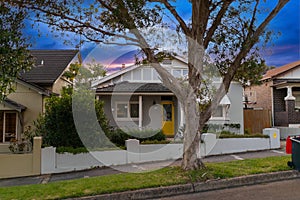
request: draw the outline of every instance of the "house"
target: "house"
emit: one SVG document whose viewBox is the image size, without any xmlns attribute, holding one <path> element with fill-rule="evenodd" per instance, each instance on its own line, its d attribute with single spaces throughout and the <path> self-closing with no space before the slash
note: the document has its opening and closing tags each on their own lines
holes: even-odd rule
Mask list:
<svg viewBox="0 0 300 200">
<path fill-rule="evenodd" d="M 0 152 L 2 147 L 7 146 L 7 144 L 3 146 L 1 144 L 9 142 L 12 138 L 20 139 L 25 127 L 33 126 L 33 121 L 37 119 L 40 114 L 44 112 L 45 98 L 49 97 L 51 94 L 55 94 L 59 95 L 62 87 L 72 84 L 72 83 L 63 77 L 63 73 L 67 70 L 69 66 L 77 57 L 78 51 L 76 50 L 31 50 L 30 52 L 35 59 L 35 64 L 30 71 L 21 74 L 16 80 L 14 84 L 15 92 L 11 93 L 0 105 Z"/>
<path fill-rule="evenodd" d="M 247 96 L 252 108 L 261 109 L 267 109 L 272 110 L 272 117 L 274 126 L 291 126 L 295 125 L 300 124 L 300 64 L 300 60 L 271 70 L 267 71 L 261 80 L 262 85 L 257 86 L 253 86 L 246 88 L 245 93 Z"/>
<path fill-rule="evenodd" d="M 174 93 L 164 86 L 158 74 L 155 69 L 148 65 L 135 65 L 126 67 L 119 71 L 111 74 L 103 78 L 93 82 L 92 86 L 96 88 L 96 98 L 105 101 L 104 110 L 112 126 L 128 129 L 161 129 L 165 135 L 172 137 L 184 123 L 184 114 L 180 104 Z M 210 119 L 210 123 L 215 124 L 239 124 L 239 132 L 243 134 L 243 110 L 242 95 L 243 91 L 240 84 L 233 82 L 227 95 L 222 100 L 214 116 Z M 187 62 L 177 56 L 173 59 L 166 59 L 162 62 L 162 66 L 166 68 L 171 73 L 176 77 L 180 78 L 188 74 Z"/>
</svg>

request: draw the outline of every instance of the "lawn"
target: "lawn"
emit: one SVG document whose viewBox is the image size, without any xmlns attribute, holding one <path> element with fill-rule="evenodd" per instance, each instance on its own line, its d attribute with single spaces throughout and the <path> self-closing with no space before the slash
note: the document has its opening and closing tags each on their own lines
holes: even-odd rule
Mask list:
<svg viewBox="0 0 300 200">
<path fill-rule="evenodd" d="M 203 181 L 210 179 L 223 178 L 228 178 L 253 174 L 266 173 L 270 172 L 291 170 L 286 163 L 290 160 L 290 156 L 284 156 L 280 157 L 273 157 L 235 161 L 220 163 L 206 163 L 207 168 L 202 170 L 189 171 L 187 172 L 182 170 L 178 167 L 167 167 L 159 170 L 146 173 L 130 173 L 88 178 L 44 184 L 0 188 L 0 200 L 11 199 L 58 199 L 91 195 L 109 193 L 146 188 L 165 186 L 171 185 L 182 184 L 190 182 Z"/>
</svg>

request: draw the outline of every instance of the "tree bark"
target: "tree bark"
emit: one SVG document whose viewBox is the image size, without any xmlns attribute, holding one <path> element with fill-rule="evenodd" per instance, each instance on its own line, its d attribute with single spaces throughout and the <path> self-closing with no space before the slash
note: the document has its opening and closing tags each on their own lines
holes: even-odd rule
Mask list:
<svg viewBox="0 0 300 200">
<path fill-rule="evenodd" d="M 181 102 L 184 108 L 185 116 L 185 121 L 184 142 L 183 153 L 182 168 L 185 170 L 193 170 L 205 167 L 201 160 L 200 151 L 200 138 L 201 134 L 200 130 L 201 126 L 199 128 L 199 116 L 197 111 L 198 109 L 196 100 L 193 95 L 192 97 L 187 98 L 185 102 Z"/>
</svg>

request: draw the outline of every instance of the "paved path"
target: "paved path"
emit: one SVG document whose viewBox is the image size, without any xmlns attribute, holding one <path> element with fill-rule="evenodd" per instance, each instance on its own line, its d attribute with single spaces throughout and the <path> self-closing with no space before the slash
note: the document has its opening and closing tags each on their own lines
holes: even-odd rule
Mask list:
<svg viewBox="0 0 300 200">
<path fill-rule="evenodd" d="M 40 184 L 57 181 L 65 180 L 69 180 L 83 178 L 113 174 L 123 173 L 123 171 L 139 172 L 153 170 L 170 165 L 170 161 L 163 161 L 159 162 L 155 162 L 145 163 L 126 165 L 116 166 L 113 168 L 106 167 L 87 170 L 56 174 L 36 176 L 6 179 L 0 179 L 0 187 L 11 186 L 25 185 L 32 184 Z M 241 160 L 251 158 L 260 158 L 274 156 L 279 156 L 286 155 L 283 148 L 279 150 L 271 150 L 255 152 L 251 152 L 235 154 L 230 155 L 212 156 L 204 158 L 204 162 L 225 162 L 235 160 Z M 181 161 L 178 160 L 171 163 L 171 165 L 180 165 Z"/>
<path fill-rule="evenodd" d="M 161 200 L 187 200 L 185 199 L 194 200 L 202 199 L 207 200 L 265 200 L 300 200 L 300 192 L 299 187 L 300 183 L 300 179 L 292 179 L 294 180 L 289 180 L 277 182 L 273 182 L 265 184 L 261 184 L 227 189 L 210 191 L 206 192 L 187 194 L 178 196 L 174 196 L 166 198 L 158 198 Z"/>
</svg>

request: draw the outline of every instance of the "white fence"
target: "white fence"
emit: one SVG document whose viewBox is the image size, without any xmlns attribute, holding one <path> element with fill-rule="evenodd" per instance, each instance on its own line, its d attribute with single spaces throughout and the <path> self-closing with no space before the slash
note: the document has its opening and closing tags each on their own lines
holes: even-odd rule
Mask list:
<svg viewBox="0 0 300 200">
<path fill-rule="evenodd" d="M 55 152 L 55 148 L 49 147 L 42 149 L 42 174 L 55 173 L 78 170 L 87 169 L 95 167 L 118 165 L 146 162 L 168 160 L 174 160 L 182 157 L 183 149 L 183 144 L 169 144 L 147 145 L 140 145 L 138 140 L 127 140 L 126 145 L 127 151 L 123 150 L 103 151 L 94 151 L 87 153 L 83 153 L 74 155 L 69 153 L 59 154 Z M 241 138 L 221 139 L 217 139 L 215 134 L 211 134 L 207 133 L 202 135 L 203 142 L 200 146 L 200 150 L 201 156 L 205 156 L 225 154 L 272 149 L 280 148 L 280 135 L 278 129 L 265 129 L 264 134 L 269 135 L 269 138 Z"/>
</svg>

